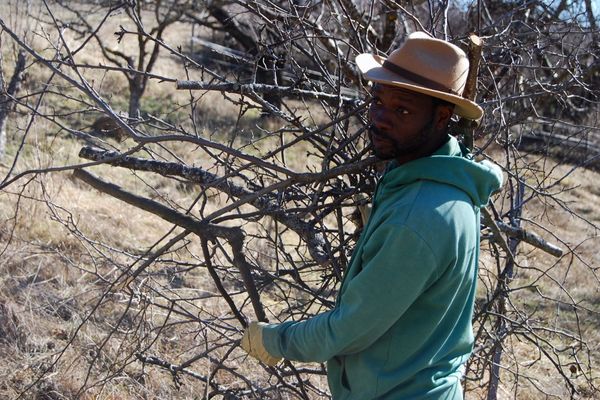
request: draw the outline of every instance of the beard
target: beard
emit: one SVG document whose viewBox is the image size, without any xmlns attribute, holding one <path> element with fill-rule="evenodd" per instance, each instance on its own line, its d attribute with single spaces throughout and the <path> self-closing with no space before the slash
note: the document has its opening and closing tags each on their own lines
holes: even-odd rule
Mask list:
<svg viewBox="0 0 600 400">
<path fill-rule="evenodd" d="M 409 154 L 413 154 L 419 152 L 433 138 L 435 133 L 434 118 L 432 117 L 431 119 L 416 136 L 405 141 L 401 141 L 388 135 L 385 131 L 381 130 L 373 125 L 370 126 L 369 131 L 369 135 L 371 142 L 373 154 L 381 160 L 390 160 Z M 383 149 L 378 149 L 373 143 L 373 136 L 381 138 L 390 143 L 390 145 Z"/>
</svg>

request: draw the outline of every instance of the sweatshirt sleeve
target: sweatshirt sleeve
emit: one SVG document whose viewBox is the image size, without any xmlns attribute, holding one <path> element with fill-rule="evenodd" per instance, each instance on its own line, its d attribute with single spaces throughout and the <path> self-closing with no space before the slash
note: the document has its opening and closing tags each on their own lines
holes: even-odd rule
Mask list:
<svg viewBox="0 0 600 400">
<path fill-rule="evenodd" d="M 426 242 L 407 226 L 385 225 L 375 230 L 364 246 L 362 256 L 362 270 L 348 282 L 336 307 L 329 311 L 299 322 L 288 322 L 267 326 L 263 332 L 263 343 L 269 353 L 291 360 L 324 362 L 336 355 L 345 355 L 359 352 L 367 348 L 386 332 L 403 314 L 415 300 L 439 275 L 438 267 L 433 252 Z"/>
</svg>

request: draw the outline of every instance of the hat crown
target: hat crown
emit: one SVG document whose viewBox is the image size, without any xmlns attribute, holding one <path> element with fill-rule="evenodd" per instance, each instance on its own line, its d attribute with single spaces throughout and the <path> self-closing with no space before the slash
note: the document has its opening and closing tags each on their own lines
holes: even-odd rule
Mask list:
<svg viewBox="0 0 600 400">
<path fill-rule="evenodd" d="M 433 38 L 422 32 L 415 32 L 410 35 L 401 47 L 393 51 L 386 61 L 403 69 L 440 85 L 461 96 L 463 95 L 469 69 L 469 61 L 464 51 L 457 46 L 443 40 Z"/>
</svg>

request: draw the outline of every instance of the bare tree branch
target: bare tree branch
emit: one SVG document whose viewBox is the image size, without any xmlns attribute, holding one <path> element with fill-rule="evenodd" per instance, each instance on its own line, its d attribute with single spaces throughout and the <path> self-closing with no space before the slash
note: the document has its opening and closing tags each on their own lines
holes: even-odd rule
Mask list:
<svg viewBox="0 0 600 400">
<path fill-rule="evenodd" d="M 113 184 L 106 183 L 81 169 L 77 169 L 73 171 L 73 176 L 87 183 L 96 189 L 158 216 L 174 224 L 182 227 L 194 233 L 205 240 L 214 241 L 218 238 L 225 238 L 231 246 L 234 255 L 234 259 L 242 277 L 256 314 L 259 321 L 267 321 L 259 296 L 251 274 L 251 266 L 246 260 L 243 254 L 243 234 L 241 229 L 229 228 L 194 220 L 191 217 L 180 214 L 175 211 L 152 200 L 135 195 L 125 191 Z"/>
</svg>

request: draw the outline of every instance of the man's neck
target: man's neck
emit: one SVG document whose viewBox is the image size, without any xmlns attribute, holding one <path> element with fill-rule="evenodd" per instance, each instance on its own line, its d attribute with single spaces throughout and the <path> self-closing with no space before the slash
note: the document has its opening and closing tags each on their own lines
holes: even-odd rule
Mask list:
<svg viewBox="0 0 600 400">
<path fill-rule="evenodd" d="M 424 147 L 422 151 L 415 153 L 408 154 L 402 155 L 397 156 L 395 159 L 398 165 L 402 165 L 414 160 L 432 155 L 434 153 L 441 147 L 449 140 L 449 136 L 447 134 L 443 134 L 434 144 Z"/>
</svg>

